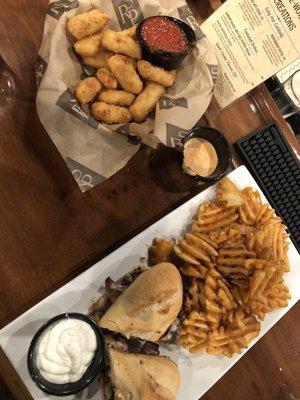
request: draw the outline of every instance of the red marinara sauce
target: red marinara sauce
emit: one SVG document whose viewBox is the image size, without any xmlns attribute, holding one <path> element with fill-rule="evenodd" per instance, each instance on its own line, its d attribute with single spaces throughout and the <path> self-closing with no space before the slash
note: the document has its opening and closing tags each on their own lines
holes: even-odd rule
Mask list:
<svg viewBox="0 0 300 400">
<path fill-rule="evenodd" d="M 185 34 L 182 30 L 177 24 L 166 18 L 158 16 L 158 17 L 149 18 L 142 24 L 141 34 L 143 38 L 149 47 L 152 52 L 158 51 L 162 51 L 178 53 L 186 50 L 188 46 L 188 42 L 187 38 Z"/>
</svg>

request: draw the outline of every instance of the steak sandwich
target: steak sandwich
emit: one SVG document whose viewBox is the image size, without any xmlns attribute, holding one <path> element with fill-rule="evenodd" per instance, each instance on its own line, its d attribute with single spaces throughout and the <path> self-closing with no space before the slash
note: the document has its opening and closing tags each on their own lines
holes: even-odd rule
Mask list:
<svg viewBox="0 0 300 400">
<path fill-rule="evenodd" d="M 180 376 L 176 364 L 166 357 L 123 352 L 112 348 L 108 348 L 109 367 L 105 374 L 104 394 L 106 400 L 175 400 L 180 384 Z"/>
<path fill-rule="evenodd" d="M 181 309 L 183 296 L 182 280 L 180 274 L 175 266 L 171 263 L 163 262 L 142 272 L 116 299 L 100 319 L 99 324 L 101 328 L 124 335 L 127 339 L 134 338 L 138 338 L 146 341 L 157 342 L 174 322 Z"/>
</svg>

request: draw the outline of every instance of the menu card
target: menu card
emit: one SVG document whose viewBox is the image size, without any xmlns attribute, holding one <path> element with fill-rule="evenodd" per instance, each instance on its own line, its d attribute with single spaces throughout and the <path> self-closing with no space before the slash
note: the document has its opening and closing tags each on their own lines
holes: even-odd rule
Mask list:
<svg viewBox="0 0 300 400">
<path fill-rule="evenodd" d="M 219 60 L 219 69 L 214 94 L 219 104 L 223 108 L 248 92 L 253 88 L 290 64 L 300 56 L 300 0 L 227 0 L 216 12 L 201 25 L 201 29 L 214 46 L 215 51 Z"/>
</svg>

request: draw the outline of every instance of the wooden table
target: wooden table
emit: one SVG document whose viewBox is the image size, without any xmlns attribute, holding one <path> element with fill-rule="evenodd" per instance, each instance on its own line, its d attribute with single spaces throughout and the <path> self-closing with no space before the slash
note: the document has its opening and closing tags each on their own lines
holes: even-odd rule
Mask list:
<svg viewBox="0 0 300 400">
<path fill-rule="evenodd" d="M 15 88 L 15 95 L 9 102 L 0 93 L 0 114 L 1 122 L 0 145 L 1 158 L 0 181 L 0 227 L 0 325 L 4 326 L 46 296 L 73 278 L 106 254 L 201 190 L 192 178 L 182 175 L 176 152 L 162 147 L 155 152 L 143 147 L 121 172 L 84 194 L 81 193 L 60 155 L 38 120 L 35 109 L 35 86 L 33 69 L 42 36 L 43 23 L 48 0 L 2 0 L 0 19 L 0 61 L 1 79 L 8 76 Z M 204 400 L 230 400 L 251 399 L 295 400 L 300 398 L 300 353 L 300 304 L 298 304 L 266 335 L 204 396 Z M 213 102 L 203 120 L 222 131 L 232 143 L 275 118 L 299 157 L 300 148 L 265 87 L 261 85 L 248 96 L 238 101 L 220 113 Z M 0 397 L 7 399 L 30 399 L 4 355 L 0 356 L 0 372 L 15 396 L 4 385 L 0 385 Z M 190 6 L 200 22 L 204 19 L 219 5 L 219 0 L 203 1 L 190 0 Z"/>
</svg>

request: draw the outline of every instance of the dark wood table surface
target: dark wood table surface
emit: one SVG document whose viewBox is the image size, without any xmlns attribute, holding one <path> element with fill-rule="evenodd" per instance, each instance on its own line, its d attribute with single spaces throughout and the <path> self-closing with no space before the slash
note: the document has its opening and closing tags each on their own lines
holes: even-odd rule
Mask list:
<svg viewBox="0 0 300 400">
<path fill-rule="evenodd" d="M 134 235 L 196 194 L 202 189 L 193 179 L 182 174 L 176 151 L 161 147 L 156 152 L 142 147 L 128 165 L 111 178 L 86 193 L 82 194 L 57 150 L 38 120 L 34 104 L 36 93 L 33 70 L 42 36 L 44 18 L 48 0 L 2 0 L 0 18 L 0 85 L 8 80 L 12 83 L 0 95 L 0 118 L 1 122 L 0 141 L 1 166 L 0 173 L 0 328 L 11 321 Z M 300 400 L 300 304 L 298 303 L 217 383 L 203 396 L 202 400 L 286 400 Z M 220 130 L 233 142 L 270 121 L 276 119 L 295 152 L 300 156 L 300 148 L 292 133 L 279 112 L 263 84 L 221 112 L 213 102 L 201 122 L 206 122 Z M 1 351 L 0 356 L 0 372 L 4 381 L 0 384 L 0 399 L 31 399 Z M 190 0 L 189 5 L 200 23 L 219 5 L 219 0 Z M 235 165 L 240 162 L 235 157 Z"/>
</svg>

